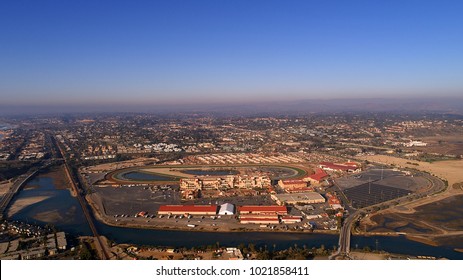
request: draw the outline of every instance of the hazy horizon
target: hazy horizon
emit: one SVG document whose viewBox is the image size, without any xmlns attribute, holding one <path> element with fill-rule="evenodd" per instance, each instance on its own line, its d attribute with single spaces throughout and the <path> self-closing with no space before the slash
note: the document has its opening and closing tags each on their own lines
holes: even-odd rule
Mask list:
<svg viewBox="0 0 463 280">
<path fill-rule="evenodd" d="M 463 2 L 454 1 L 176 1 L 56 1 L 7 1 L 0 3 L 0 24 L 4 27 L 0 31 L 0 108 L 26 108 L 65 107 L 100 108 L 115 107 L 160 106 L 215 104 L 235 104 L 267 102 L 297 102 L 301 100 L 381 98 L 406 98 L 457 97 L 463 95 L 463 18 L 460 14 Z"/>
<path fill-rule="evenodd" d="M 120 103 L 94 104 L 70 104 L 12 105 L 0 105 L 0 116 L 75 113 L 157 113 L 161 114 L 202 112 L 207 113 L 222 113 L 228 115 L 240 114 L 244 115 L 278 113 L 298 114 L 303 113 L 336 113 L 359 112 L 385 112 L 408 113 L 438 113 L 463 114 L 463 97 L 432 97 L 414 98 L 405 97 L 401 98 L 348 98 L 306 99 L 279 101 L 265 100 L 257 102 L 209 102 L 205 103 L 199 102 L 159 104 L 155 103 L 132 103 L 126 104 Z"/>
</svg>

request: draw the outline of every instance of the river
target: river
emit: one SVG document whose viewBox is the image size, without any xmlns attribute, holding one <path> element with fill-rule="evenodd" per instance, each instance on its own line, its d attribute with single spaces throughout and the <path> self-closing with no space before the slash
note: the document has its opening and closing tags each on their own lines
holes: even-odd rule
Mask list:
<svg viewBox="0 0 463 280">
<path fill-rule="evenodd" d="M 246 244 L 253 243 L 257 246 L 266 246 L 271 249 L 275 243 L 277 249 L 284 249 L 296 244 L 301 247 L 305 245 L 309 248 L 323 245 L 327 248 L 332 248 L 338 244 L 338 236 L 326 234 L 290 233 L 241 232 L 225 233 L 170 231 L 115 227 L 106 225 L 96 220 L 95 223 L 99 233 L 118 243 L 125 243 L 180 247 L 186 247 L 199 246 L 219 243 L 224 246 L 236 246 L 242 243 Z M 40 201 L 25 207 L 13 214 L 10 219 L 43 225 L 53 223 L 57 229 L 66 231 L 74 235 L 91 235 L 91 232 L 85 220 L 84 216 L 76 198 L 72 197 L 69 191 L 57 188 L 51 178 L 41 175 L 28 182 L 26 186 L 14 199 L 11 208 L 17 207 L 20 202 L 37 197 L 48 197 Z M 388 252 L 411 255 L 423 255 L 456 259 L 463 259 L 463 254 L 455 251 L 449 247 L 435 247 L 409 240 L 402 236 L 398 237 L 377 236 L 372 237 L 354 236 L 351 243 L 353 248 L 363 248 L 367 246 L 373 249 L 377 248 Z"/>
</svg>

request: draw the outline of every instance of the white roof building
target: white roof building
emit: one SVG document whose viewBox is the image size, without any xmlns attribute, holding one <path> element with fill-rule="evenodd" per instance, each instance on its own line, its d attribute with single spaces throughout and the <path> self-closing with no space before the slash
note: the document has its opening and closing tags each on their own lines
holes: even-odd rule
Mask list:
<svg viewBox="0 0 463 280">
<path fill-rule="evenodd" d="M 235 211 L 235 207 L 234 205 L 229 203 L 225 203 L 220 206 L 220 209 L 218 213 L 220 215 L 234 215 Z"/>
</svg>

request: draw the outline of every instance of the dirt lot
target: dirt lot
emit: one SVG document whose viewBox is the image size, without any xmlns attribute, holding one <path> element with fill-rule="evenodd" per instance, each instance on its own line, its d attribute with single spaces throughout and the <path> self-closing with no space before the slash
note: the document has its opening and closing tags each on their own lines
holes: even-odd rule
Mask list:
<svg viewBox="0 0 463 280">
<path fill-rule="evenodd" d="M 433 153 L 453 155 L 463 155 L 463 135 L 457 135 L 453 136 L 439 136 L 425 137 L 421 140 L 429 144 L 425 147 L 418 147 L 415 149 L 425 152 L 429 153 Z"/>
<path fill-rule="evenodd" d="M 363 160 L 367 160 L 371 162 L 376 162 L 386 164 L 395 164 L 396 166 L 410 168 L 428 172 L 446 180 L 449 182 L 449 185 L 453 185 L 455 183 L 463 182 L 463 160 L 455 160 L 441 161 L 430 163 L 426 162 L 422 162 L 383 155 L 376 155 L 372 156 L 366 156 L 358 157 L 358 159 Z"/>
<path fill-rule="evenodd" d="M 6 193 L 8 192 L 12 185 L 12 182 L 6 181 L 2 181 L 4 182 L 0 182 L 0 196 L 2 196 Z"/>
<path fill-rule="evenodd" d="M 148 164 L 153 164 L 153 163 L 158 161 L 158 159 L 156 158 L 138 158 L 136 159 L 112 163 L 108 163 L 94 166 L 91 166 L 85 169 L 85 171 L 92 172 L 106 172 L 114 170 L 119 169 L 137 166 L 144 166 Z"/>
</svg>

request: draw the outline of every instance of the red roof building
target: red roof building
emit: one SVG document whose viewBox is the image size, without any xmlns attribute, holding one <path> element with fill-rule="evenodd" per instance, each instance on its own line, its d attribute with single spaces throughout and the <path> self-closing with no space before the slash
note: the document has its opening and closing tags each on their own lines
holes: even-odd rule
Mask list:
<svg viewBox="0 0 463 280">
<path fill-rule="evenodd" d="M 306 177 L 307 180 L 313 183 L 319 183 L 323 180 L 329 176 L 323 169 L 319 168 L 318 168 L 315 173 L 311 175 Z"/>
<path fill-rule="evenodd" d="M 255 218 L 241 217 L 240 219 L 240 223 L 245 224 L 279 224 L 280 222 L 277 216 L 270 219 L 260 218 Z"/>
<path fill-rule="evenodd" d="M 158 211 L 158 214 L 184 215 L 188 214 L 195 215 L 216 215 L 217 211 L 217 205 L 161 205 Z"/>
<path fill-rule="evenodd" d="M 240 218 L 254 218 L 265 219 L 269 219 L 278 218 L 278 215 L 274 214 L 244 214 L 240 215 Z"/>
<path fill-rule="evenodd" d="M 286 206 L 268 205 L 266 206 L 242 206 L 238 207 L 238 212 L 241 214 L 262 214 L 269 215 L 273 214 L 282 215 L 287 215 L 287 208 Z"/>
</svg>

